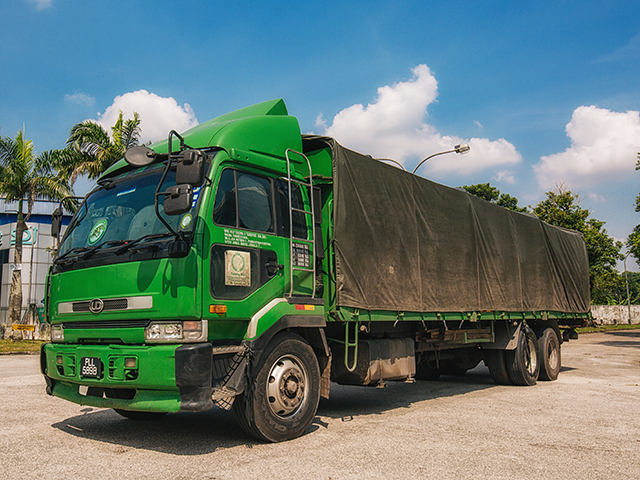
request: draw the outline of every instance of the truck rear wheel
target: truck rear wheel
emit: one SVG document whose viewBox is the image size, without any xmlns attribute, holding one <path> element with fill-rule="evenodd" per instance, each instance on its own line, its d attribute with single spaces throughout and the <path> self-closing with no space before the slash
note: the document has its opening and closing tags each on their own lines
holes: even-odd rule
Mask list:
<svg viewBox="0 0 640 480">
<path fill-rule="evenodd" d="M 525 386 L 530 386 L 536 384 L 540 370 L 540 365 L 538 353 L 538 341 L 534 331 L 529 326 L 524 325 L 519 337 L 516 349 L 505 351 L 505 358 L 510 378 L 514 385 Z"/>
<path fill-rule="evenodd" d="M 555 331 L 551 328 L 546 328 L 538 340 L 538 354 L 540 361 L 540 371 L 539 378 L 542 380 L 547 380 L 552 381 L 557 379 L 561 368 L 561 349 L 558 337 Z"/>
<path fill-rule="evenodd" d="M 298 437 L 309 427 L 316 413 L 320 395 L 320 371 L 317 359 L 311 346 L 301 337 L 292 333 L 285 333 L 276 336 L 267 347 L 254 371 L 252 381 L 243 394 L 239 395 L 234 402 L 234 410 L 239 423 L 245 432 L 257 438 L 273 442 L 288 440 Z"/>
<path fill-rule="evenodd" d="M 488 349 L 484 351 L 484 361 L 489 370 L 491 376 L 498 385 L 510 385 L 512 384 L 506 362 L 505 357 L 505 350 L 498 350 Z"/>
</svg>

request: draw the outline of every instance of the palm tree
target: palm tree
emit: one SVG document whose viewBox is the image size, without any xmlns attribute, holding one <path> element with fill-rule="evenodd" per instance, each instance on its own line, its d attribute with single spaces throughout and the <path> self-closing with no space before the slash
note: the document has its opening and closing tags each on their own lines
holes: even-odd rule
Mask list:
<svg viewBox="0 0 640 480">
<path fill-rule="evenodd" d="M 53 151 L 45 152 L 35 156 L 33 142 L 23 138 L 23 134 L 20 130 L 14 139 L 7 137 L 0 137 L 0 195 L 4 195 L 6 202 L 18 202 L 14 262 L 17 266 L 22 263 L 22 239 L 36 199 L 49 199 L 58 200 L 71 194 L 71 190 L 67 181 L 54 171 Z M 22 304 L 22 284 L 21 273 L 20 269 L 14 269 L 12 275 L 9 302 L 9 323 L 19 323 Z M 27 208 L 24 212 L 25 202 Z"/>
<path fill-rule="evenodd" d="M 84 174 L 91 180 L 95 179 L 111 165 L 123 157 L 125 151 L 129 148 L 139 144 L 140 131 L 140 119 L 138 113 L 134 112 L 134 118 L 125 120 L 121 110 L 118 119 L 112 129 L 112 136 L 100 125 L 92 120 L 86 120 L 73 126 L 70 131 L 66 149 L 57 151 L 56 158 L 62 176 L 68 178 L 72 187 L 78 176 Z"/>
</svg>

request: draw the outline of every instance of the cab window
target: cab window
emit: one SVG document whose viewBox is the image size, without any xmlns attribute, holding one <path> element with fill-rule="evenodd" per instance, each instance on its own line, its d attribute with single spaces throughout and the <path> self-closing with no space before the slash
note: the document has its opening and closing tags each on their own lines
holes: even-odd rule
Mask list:
<svg viewBox="0 0 640 480">
<path fill-rule="evenodd" d="M 225 169 L 221 175 L 214 203 L 213 219 L 215 224 L 264 232 L 275 232 L 272 188 L 270 179 L 244 172 L 229 169 Z"/>
</svg>

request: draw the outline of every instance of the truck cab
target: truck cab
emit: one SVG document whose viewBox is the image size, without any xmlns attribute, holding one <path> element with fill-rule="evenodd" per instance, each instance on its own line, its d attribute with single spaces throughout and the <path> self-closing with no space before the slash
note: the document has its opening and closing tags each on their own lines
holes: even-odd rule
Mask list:
<svg viewBox="0 0 640 480">
<path fill-rule="evenodd" d="M 215 403 L 228 408 L 239 396 L 246 428 L 259 437 L 277 441 L 299 435 L 318 404 L 319 356 L 326 365 L 329 352 L 322 328 L 325 324 L 324 301 L 316 290 L 314 217 L 320 217 L 321 205 L 313 205 L 312 167 L 302 152 L 301 135 L 297 120 L 289 115 L 281 99 L 233 112 L 200 125 L 181 135 L 173 131 L 166 142 L 134 149 L 102 175 L 96 188 L 83 200 L 64 235 L 48 281 L 47 313 L 53 339 L 42 350 L 42 370 L 46 377 L 48 393 L 80 404 L 111 408 L 130 418 L 159 413 L 207 410 Z M 268 396 L 276 399 L 258 407 L 267 410 L 277 422 L 296 425 L 285 436 L 252 426 L 254 402 L 242 393 L 249 388 L 245 372 L 250 353 L 254 361 L 283 343 L 302 351 L 285 358 L 287 368 L 273 367 L 281 385 Z M 273 338 L 286 329 L 288 333 L 274 347 Z M 304 421 L 299 421 L 301 403 L 305 403 Z"/>
</svg>

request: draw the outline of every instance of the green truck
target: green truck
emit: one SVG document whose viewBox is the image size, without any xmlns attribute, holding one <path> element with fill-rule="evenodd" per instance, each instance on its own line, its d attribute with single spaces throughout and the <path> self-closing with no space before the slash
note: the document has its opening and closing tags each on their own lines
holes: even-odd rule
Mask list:
<svg viewBox="0 0 640 480">
<path fill-rule="evenodd" d="M 62 238 L 47 283 L 46 316 L 52 340 L 43 346 L 40 359 L 48 394 L 80 404 L 112 409 L 130 419 L 148 419 L 173 412 L 233 408 L 240 426 L 251 436 L 275 442 L 299 437 L 312 424 L 321 396 L 329 397 L 330 383 L 382 387 L 389 381 L 433 380 L 442 375 L 460 375 L 484 361 L 497 384 L 532 385 L 539 379 L 556 380 L 561 366 L 561 343 L 589 318 L 589 270 L 585 242 L 579 233 L 550 226 L 533 216 L 506 210 L 456 189 L 441 185 L 343 147 L 332 138 L 301 134 L 297 119 L 289 115 L 283 100 L 273 100 L 223 115 L 151 146 L 134 147 L 102 175 L 95 188 L 82 200 Z M 52 235 L 60 236 L 59 210 L 52 218 Z"/>
</svg>

